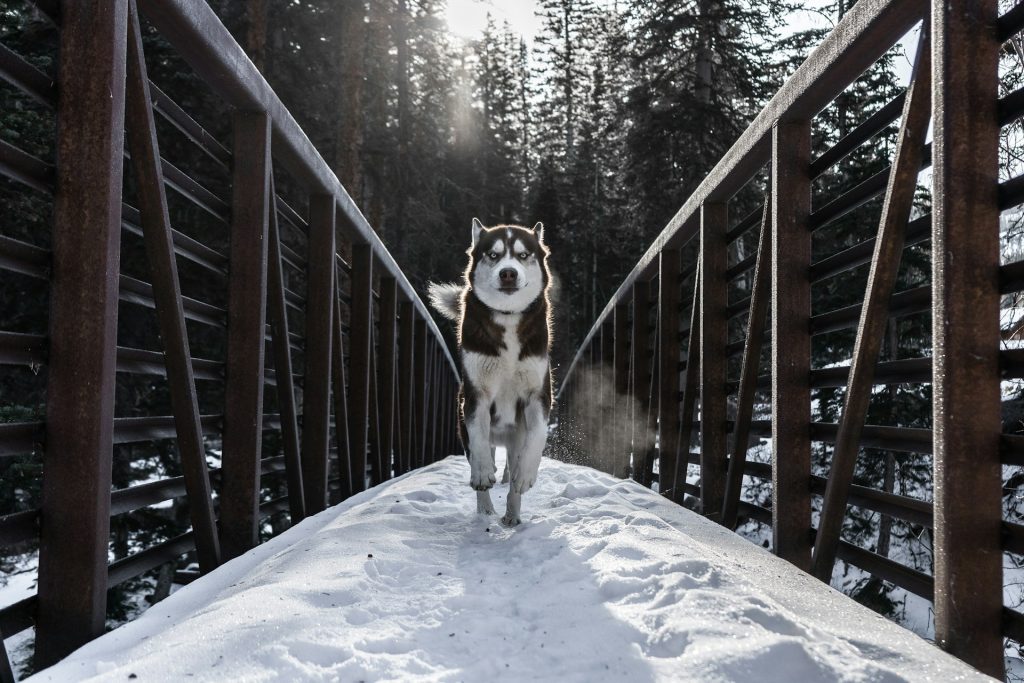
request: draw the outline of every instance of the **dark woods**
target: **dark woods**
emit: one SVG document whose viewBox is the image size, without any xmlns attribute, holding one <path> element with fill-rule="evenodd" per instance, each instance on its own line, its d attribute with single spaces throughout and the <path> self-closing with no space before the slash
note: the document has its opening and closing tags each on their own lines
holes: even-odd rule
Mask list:
<svg viewBox="0 0 1024 683">
<path fill-rule="evenodd" d="M 546 223 L 559 285 L 555 364 L 565 364 L 605 302 L 653 238 L 780 83 L 801 50 L 778 51 L 775 36 L 783 25 L 787 7 L 778 1 L 728 2 L 545 0 L 537 4 L 541 27 L 533 45 L 493 20 L 478 39 L 467 42 L 446 32 L 443 1 L 434 0 L 274 2 L 222 0 L 213 4 L 325 156 L 415 284 L 455 278 L 462 269 L 473 215 L 486 222 Z"/>
</svg>

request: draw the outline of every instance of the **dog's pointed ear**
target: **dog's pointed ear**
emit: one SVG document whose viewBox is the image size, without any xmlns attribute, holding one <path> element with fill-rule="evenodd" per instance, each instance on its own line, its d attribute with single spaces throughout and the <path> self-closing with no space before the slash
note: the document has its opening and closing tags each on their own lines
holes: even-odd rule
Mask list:
<svg viewBox="0 0 1024 683">
<path fill-rule="evenodd" d="M 472 245 L 475 246 L 479 239 L 480 235 L 484 228 L 483 224 L 478 219 L 474 217 L 472 220 Z"/>
<path fill-rule="evenodd" d="M 538 241 L 543 242 L 544 234 L 544 226 L 542 222 L 537 222 L 533 228 L 534 233 L 537 235 Z"/>
</svg>

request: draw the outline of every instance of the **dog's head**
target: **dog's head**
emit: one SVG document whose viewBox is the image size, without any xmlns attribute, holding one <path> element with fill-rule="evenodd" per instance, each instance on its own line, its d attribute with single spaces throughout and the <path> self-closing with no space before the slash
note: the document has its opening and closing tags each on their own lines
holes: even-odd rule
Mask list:
<svg viewBox="0 0 1024 683">
<path fill-rule="evenodd" d="M 472 245 L 468 252 L 470 259 L 467 275 L 467 281 L 479 300 L 492 309 L 505 312 L 522 312 L 545 293 L 551 281 L 547 265 L 548 250 L 543 241 L 543 225 L 538 223 L 531 229 L 519 226 L 505 225 L 487 228 L 474 218 L 472 225 Z"/>
</svg>

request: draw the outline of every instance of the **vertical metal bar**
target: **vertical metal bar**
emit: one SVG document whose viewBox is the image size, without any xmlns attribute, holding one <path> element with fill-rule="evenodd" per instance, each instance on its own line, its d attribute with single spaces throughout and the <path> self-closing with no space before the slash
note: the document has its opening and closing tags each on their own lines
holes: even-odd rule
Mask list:
<svg viewBox="0 0 1024 683">
<path fill-rule="evenodd" d="M 444 381 L 444 389 L 442 401 L 442 409 L 441 413 L 442 427 L 444 437 L 442 443 L 442 456 L 445 457 L 452 454 L 451 443 L 451 412 L 452 398 L 451 393 L 452 377 L 446 364 L 442 360 L 442 369 Z"/>
<path fill-rule="evenodd" d="M 445 363 L 445 372 L 447 380 L 447 386 L 445 402 L 446 440 L 445 456 L 456 454 L 456 439 L 455 435 L 456 425 L 455 411 L 456 403 L 456 379 L 449 366 Z"/>
<path fill-rule="evenodd" d="M 392 455 L 394 450 L 395 419 L 395 394 L 396 342 L 397 284 L 394 277 L 382 277 L 380 281 L 380 340 L 379 377 L 380 385 L 381 457 L 385 468 L 382 473 L 382 481 L 390 478 L 392 467 Z"/>
<path fill-rule="evenodd" d="M 442 366 L 442 355 L 439 341 L 435 349 L 436 363 L 436 368 L 435 372 L 437 387 L 435 403 L 433 407 L 435 424 L 434 445 L 434 462 L 440 460 L 444 454 L 444 423 L 445 391 L 446 391 L 444 370 Z"/>
<path fill-rule="evenodd" d="M 999 336 L 999 213 L 997 202 L 999 124 L 996 109 L 999 42 L 993 32 L 998 9 L 995 0 L 953 0 L 932 5 L 934 125 L 932 235 L 933 269 L 933 361 L 935 560 L 935 637 L 939 645 L 997 679 L 1003 676 L 1001 625 L 1002 592 L 1000 531 L 1001 471 L 999 453 L 1000 413 Z"/>
<path fill-rule="evenodd" d="M 633 478 L 646 487 L 650 485 L 648 454 L 649 434 L 646 416 L 649 405 L 649 386 L 651 367 L 649 352 L 650 348 L 649 322 L 650 302 L 650 282 L 639 281 L 634 284 L 632 295 L 633 306 L 632 341 L 633 348 L 631 369 L 634 400 L 632 429 Z"/>
<path fill-rule="evenodd" d="M 384 459 L 381 450 L 380 393 L 380 376 L 378 370 L 378 356 L 379 348 L 378 331 L 375 324 L 371 323 L 370 362 L 369 374 L 370 378 L 369 386 L 368 415 L 368 457 L 367 466 L 369 471 L 368 476 L 371 486 L 383 480 Z"/>
<path fill-rule="evenodd" d="M 258 534 L 264 374 L 264 342 L 266 318 L 268 215 L 271 207 L 270 184 L 271 165 L 270 146 L 270 119 L 265 112 L 239 112 L 233 115 L 233 192 L 228 290 L 227 350 L 220 520 L 222 548 L 226 560 L 238 556 L 258 544 Z"/>
<path fill-rule="evenodd" d="M 677 249 L 663 250 L 659 256 L 658 328 L 659 338 L 659 371 L 657 380 L 658 394 L 659 455 L 659 491 L 663 496 L 674 498 L 679 473 L 680 391 L 680 317 L 679 313 L 680 293 L 679 275 L 681 252 Z"/>
<path fill-rule="evenodd" d="M 398 387 L 399 440 L 396 464 L 396 474 L 402 474 L 410 470 L 414 445 L 413 432 L 414 426 L 413 413 L 415 378 L 413 370 L 414 350 L 414 310 L 412 301 L 403 301 L 399 305 L 399 354 Z"/>
<path fill-rule="evenodd" d="M 701 508 L 703 515 L 718 519 L 721 511 L 725 484 L 727 439 L 726 426 L 726 391 L 727 291 L 725 274 L 727 254 L 727 203 L 708 203 L 701 206 L 700 244 L 701 248 L 700 346 L 701 350 L 700 383 L 701 387 Z"/>
<path fill-rule="evenodd" d="M 843 411 L 841 415 L 814 546 L 812 573 L 826 583 L 831 579 L 864 424 L 872 391 L 875 369 L 889 317 L 889 299 L 895 286 L 904 244 L 904 234 L 914 199 L 926 135 L 931 118 L 930 95 L 930 65 L 926 32 L 920 40 L 914 75 L 904 102 L 902 122 L 878 230 L 847 383 Z"/>
<path fill-rule="evenodd" d="M 769 297 L 771 261 L 770 195 L 766 200 L 761 224 L 749 313 L 737 398 L 737 410 L 733 435 L 733 446 L 726 479 L 726 489 L 722 511 L 722 524 L 731 529 L 736 526 L 738 506 L 741 493 L 742 478 L 744 473 L 757 379 L 761 356 L 763 336 Z"/>
<path fill-rule="evenodd" d="M 103 632 L 105 618 L 114 402 L 123 145 L 127 0 L 115 0 L 101 7 L 93 3 L 64 2 L 60 47 L 57 146 L 58 163 L 54 215 L 47 398 L 46 465 L 43 475 L 35 661 L 38 669 L 49 666 Z"/>
<path fill-rule="evenodd" d="M 0 640 L 0 683 L 15 683 L 16 679 L 14 673 L 8 653 L 1 637 Z"/>
<path fill-rule="evenodd" d="M 425 329 L 424 352 L 424 401 L 417 415 L 421 422 L 421 466 L 432 463 L 431 434 L 433 424 L 431 410 L 433 400 L 434 380 L 434 367 L 433 340 L 429 331 Z"/>
<path fill-rule="evenodd" d="M 440 458 L 440 449 L 438 441 L 438 436 L 441 422 L 440 417 L 441 384 L 442 378 L 440 344 L 435 340 L 432 357 L 433 361 L 434 395 L 434 399 L 431 406 L 432 444 L 432 461 L 435 462 Z"/>
<path fill-rule="evenodd" d="M 427 353 L 426 322 L 417 316 L 414 323 L 414 403 L 413 407 L 414 425 L 414 430 L 412 458 L 410 468 L 415 469 L 425 464 L 425 409 L 427 397 L 426 389 L 427 377 Z"/>
<path fill-rule="evenodd" d="M 427 414 L 427 462 L 435 462 L 437 458 L 436 437 L 438 422 L 437 414 L 438 402 L 438 382 L 439 376 L 437 343 L 431 334 L 428 351 L 429 357 L 429 366 L 428 399 L 426 408 Z"/>
<path fill-rule="evenodd" d="M 332 361 L 331 365 L 333 405 L 335 418 L 335 441 L 337 452 L 337 463 L 339 479 L 339 486 L 332 502 L 339 502 L 353 494 L 353 478 L 350 448 L 350 436 L 346 372 L 344 348 L 343 321 L 340 284 L 341 274 L 336 260 L 335 264 L 334 311 L 334 318 L 332 326 Z"/>
<path fill-rule="evenodd" d="M 601 365 L 599 374 L 600 384 L 597 404 L 600 408 L 600 442 L 597 446 L 599 450 L 594 455 L 598 469 L 608 472 L 615 472 L 614 464 L 618 456 L 617 427 L 616 407 L 618 399 L 615 386 L 614 360 L 614 323 L 613 316 L 608 316 L 600 329 Z"/>
<path fill-rule="evenodd" d="M 440 388 L 438 406 L 438 459 L 442 459 L 449 454 L 447 446 L 448 384 L 448 374 L 444 363 L 443 356 L 439 350 L 439 362 Z"/>
<path fill-rule="evenodd" d="M 126 87 L 126 120 L 132 167 L 137 183 L 137 191 L 145 248 L 152 278 L 152 286 L 160 333 L 165 345 L 165 358 L 177 439 L 188 496 L 189 509 L 200 567 L 205 573 L 219 565 L 220 550 L 212 504 L 212 498 L 190 352 L 166 199 L 160 158 L 137 12 L 133 3 L 129 5 L 128 72 Z M 262 346 L 263 330 L 259 339 Z"/>
<path fill-rule="evenodd" d="M 772 528 L 774 553 L 806 571 L 810 569 L 810 389 L 809 385 L 811 341 L 809 332 L 811 235 L 806 225 L 810 210 L 810 122 L 778 122 L 773 129 L 771 183 L 772 235 L 772 300 L 771 304 L 772 346 Z"/>
<path fill-rule="evenodd" d="M 314 515 L 326 508 L 328 489 L 328 469 L 332 327 L 334 318 L 335 246 L 335 201 L 333 196 L 326 194 L 314 194 L 310 196 L 305 333 L 305 369 L 303 407 L 303 462 L 305 506 L 308 515 Z"/>
<path fill-rule="evenodd" d="M 629 474 L 629 449 L 630 437 L 629 400 L 629 306 L 625 303 L 620 303 L 615 306 L 613 314 L 614 318 L 614 380 L 616 396 L 613 419 L 615 437 L 613 445 L 614 451 L 611 474 L 619 478 L 627 478 Z M 579 378 L 574 378 L 578 392 L 582 386 Z"/>
<path fill-rule="evenodd" d="M 271 329 L 278 403 L 280 408 L 282 440 L 285 459 L 291 524 L 296 524 L 305 517 L 305 510 L 295 395 L 289 336 L 289 329 L 285 299 L 285 285 L 278 217 L 276 207 L 270 210 L 268 255 L 269 267 L 268 294 L 268 313 Z M 276 194 L 271 174 L 271 202 L 275 201 Z"/>
<path fill-rule="evenodd" d="M 700 389 L 700 260 L 695 275 L 687 347 L 680 422 L 679 448 L 680 454 L 680 471 L 677 475 L 677 485 L 672 499 L 682 505 L 685 492 L 686 474 L 690 460 L 690 448 L 693 431 L 695 408 Z"/>
<path fill-rule="evenodd" d="M 372 340 L 373 310 L 372 295 L 373 257 L 371 247 L 367 244 L 352 244 L 350 342 L 350 387 L 349 410 L 350 452 L 354 494 L 366 489 L 366 470 L 369 434 L 370 362 Z"/>
</svg>

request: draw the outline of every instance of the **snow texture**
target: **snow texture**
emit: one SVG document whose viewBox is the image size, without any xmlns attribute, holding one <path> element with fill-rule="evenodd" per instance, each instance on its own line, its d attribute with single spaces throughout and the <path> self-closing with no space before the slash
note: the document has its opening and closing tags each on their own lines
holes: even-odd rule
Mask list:
<svg viewBox="0 0 1024 683">
<path fill-rule="evenodd" d="M 986 679 L 973 669 L 738 536 L 636 484 L 586 468 L 544 459 L 537 487 L 524 497 L 523 526 L 508 530 L 492 517 L 477 516 L 465 457 L 453 457 L 380 485 L 312 518 L 175 593 L 136 620 L 87 645 L 57 665 L 36 675 L 32 681 L 127 680 L 221 680 L 580 681 L 945 681 Z M 507 486 L 495 488 L 500 508 Z"/>
</svg>

